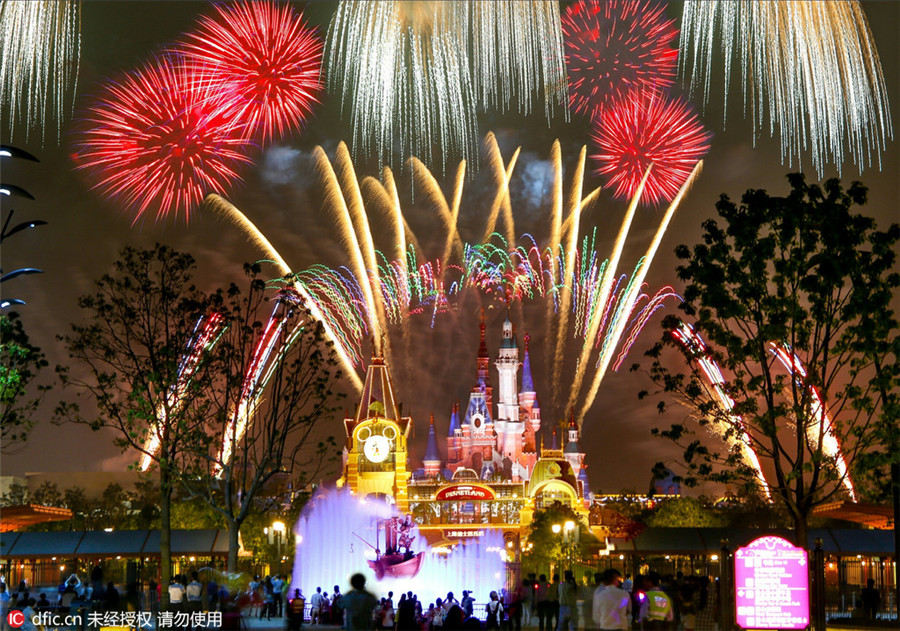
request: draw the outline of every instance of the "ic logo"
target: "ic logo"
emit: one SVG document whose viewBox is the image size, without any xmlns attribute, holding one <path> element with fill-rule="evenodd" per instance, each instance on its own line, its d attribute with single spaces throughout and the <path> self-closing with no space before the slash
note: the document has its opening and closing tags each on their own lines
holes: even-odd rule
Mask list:
<svg viewBox="0 0 900 631">
<path fill-rule="evenodd" d="M 23 625 L 25 621 L 25 617 L 23 612 L 19 610 L 13 610 L 8 613 L 8 621 L 9 625 L 13 628 L 19 628 Z"/>
</svg>

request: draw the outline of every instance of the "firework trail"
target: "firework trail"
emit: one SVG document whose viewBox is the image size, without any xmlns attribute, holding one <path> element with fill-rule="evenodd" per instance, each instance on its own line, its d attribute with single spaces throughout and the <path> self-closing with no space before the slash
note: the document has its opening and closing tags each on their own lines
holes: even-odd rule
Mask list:
<svg viewBox="0 0 900 631">
<path fill-rule="evenodd" d="M 650 164 L 654 167 L 645 186 L 641 202 L 655 205 L 662 201 L 671 201 L 688 178 L 693 168 L 709 149 L 709 135 L 685 101 L 669 99 L 652 93 L 633 93 L 625 100 L 602 110 L 596 120 L 592 137 L 600 152 L 591 156 L 600 162 L 596 173 L 605 177 L 607 186 L 613 189 L 616 198 L 631 198 Z"/>
<path fill-rule="evenodd" d="M 851 501 L 857 501 L 852 481 L 830 418 L 818 391 L 815 387 L 806 385 L 807 373 L 801 360 L 783 344 L 770 343 L 770 350 L 793 377 L 798 387 L 807 389 L 810 398 L 809 409 L 810 414 L 809 422 L 804 423 L 808 442 L 816 451 L 820 446 L 822 451 L 828 458 L 832 459 L 842 482 L 849 494 Z"/>
<path fill-rule="evenodd" d="M 476 109 L 503 109 L 516 98 L 522 113 L 531 111 L 531 94 L 541 91 L 544 95 L 544 107 L 548 120 L 557 105 L 566 101 L 565 68 L 557 2 L 483 1 L 413 3 L 396 1 L 374 2 L 347 0 L 341 3 L 329 29 L 325 59 L 329 91 L 341 93 L 341 109 L 350 116 L 356 153 L 377 156 L 380 164 L 390 162 L 394 143 L 399 139 L 401 159 L 414 155 L 426 164 L 433 165 L 432 146 L 440 146 L 442 171 L 451 158 L 461 158 L 471 164 L 477 153 L 478 136 Z"/>
<path fill-rule="evenodd" d="M 152 207 L 156 209 L 158 219 L 172 213 L 183 213 L 187 219 L 192 209 L 201 203 L 206 194 L 224 192 L 238 176 L 234 169 L 238 164 L 251 162 L 245 151 L 250 146 L 242 126 L 228 117 L 215 82 L 195 69 L 190 69 L 169 56 L 151 62 L 117 82 L 107 84 L 95 104 L 90 107 L 85 120 L 86 128 L 76 143 L 76 163 L 78 168 L 86 170 L 95 187 L 105 196 L 120 201 L 134 211 L 134 221 Z"/>
<path fill-rule="evenodd" d="M 617 276 L 616 271 L 640 194 L 633 199 L 609 261 L 600 261 L 593 238 L 585 240 L 578 252 L 579 213 L 596 198 L 597 190 L 582 198 L 585 153 L 584 149 L 566 201 L 569 208 L 567 222 L 561 222 L 561 205 L 555 205 L 557 241 L 542 250 L 532 236 L 525 235 L 523 245 L 516 245 L 507 235 L 491 234 L 480 242 L 462 245 L 462 259 L 444 254 L 435 260 L 421 259 L 416 239 L 405 220 L 390 170 L 383 185 L 368 177 L 359 185 L 346 148 L 339 148 L 335 163 L 340 176 L 320 146 L 313 153 L 323 179 L 326 202 L 337 219 L 339 236 L 347 252 L 348 268 L 329 268 L 320 264 L 295 274 L 297 287 L 337 348 L 348 372 L 360 383 L 355 368 L 361 365 L 365 343 L 375 344 L 395 326 L 405 327 L 412 316 L 429 315 L 433 327 L 439 316 L 450 311 L 465 292 L 473 291 L 504 304 L 544 299 L 558 316 L 548 318 L 546 325 L 551 332 L 555 324 L 584 342 L 583 358 L 576 367 L 569 406 L 573 411 L 576 401 L 583 402 L 579 422 L 591 406 L 602 376 L 611 365 L 617 369 L 648 319 L 673 292 L 667 287 L 651 296 L 644 291 L 644 279 L 667 226 L 691 180 L 685 184 L 663 218 L 653 242 L 629 278 Z M 435 179 L 416 169 L 425 197 L 436 206 L 444 227 L 443 250 L 459 236 L 456 224 L 462 192 L 463 170 L 459 169 L 450 204 Z M 396 255 L 404 244 L 409 244 L 403 256 L 384 256 L 372 244 L 370 218 L 361 191 L 366 190 L 389 219 L 396 241 L 386 250 Z M 489 160 L 495 167 L 494 222 L 508 190 L 514 164 L 505 166 L 496 143 L 488 143 Z M 248 219 L 226 202 L 212 195 L 215 204 L 243 228 L 286 273 L 289 268 Z M 598 371 L 586 398 L 580 390 L 593 352 L 598 354 Z M 555 144 L 556 173 L 562 174 L 560 151 Z M 554 197 L 562 198 L 562 183 L 553 186 Z M 550 363 L 554 367 L 564 353 L 555 353 Z"/>
<path fill-rule="evenodd" d="M 18 117 L 23 119 L 26 126 L 26 140 L 32 127 L 40 125 L 43 140 L 46 119 L 50 114 L 56 118 L 58 141 L 65 112 L 73 107 L 80 59 L 81 4 L 79 0 L 4 0 L 0 5 L 0 101 L 7 112 L 11 140 Z"/>
<path fill-rule="evenodd" d="M 256 1 L 213 6 L 217 16 L 201 18 L 195 31 L 189 34 L 180 47 L 186 63 L 211 76 L 222 96 L 229 117 L 242 121 L 253 134 L 265 142 L 299 129 L 318 101 L 320 69 L 323 45 L 320 39 L 288 5 L 280 5 L 270 1 Z"/>
<path fill-rule="evenodd" d="M 224 466 L 229 463 L 233 455 L 233 449 L 242 439 L 255 415 L 268 382 L 293 344 L 303 332 L 305 322 L 299 321 L 289 333 L 285 328 L 286 318 L 283 312 L 288 307 L 288 301 L 281 297 L 276 305 L 272 315 L 256 344 L 245 371 L 240 394 L 235 408 L 235 412 L 226 425 L 222 445 L 214 471 L 215 475 L 220 475 Z"/>
<path fill-rule="evenodd" d="M 615 347 L 618 343 L 628 323 L 628 317 L 641 293 L 644 280 L 667 228 L 683 197 L 701 171 L 702 161 L 697 163 L 689 177 L 671 203 L 661 221 L 653 240 L 638 265 L 626 290 L 626 294 L 613 315 L 614 322 L 609 325 L 609 332 L 604 340 L 604 344 L 599 357 L 591 386 L 582 406 L 579 418 L 583 418 L 592 404 L 607 369 L 612 360 Z M 570 396 L 570 407 L 574 406 L 575 398 Z"/>
<path fill-rule="evenodd" d="M 516 149 L 510 161 L 508 166 L 504 167 L 504 161 L 494 134 L 490 131 L 485 139 L 486 158 L 493 170 L 495 184 L 497 191 L 489 212 L 482 241 L 487 241 L 495 231 L 497 221 L 500 211 L 503 210 L 506 231 L 507 241 L 512 243 L 515 239 L 515 230 L 509 195 L 509 186 L 520 152 L 520 148 Z"/>
<path fill-rule="evenodd" d="M 352 261 L 353 270 L 361 283 L 368 311 L 375 316 L 371 320 L 374 349 L 377 355 L 381 351 L 382 331 L 381 322 L 384 311 L 376 300 L 376 294 L 372 289 L 372 283 L 369 279 L 369 269 L 373 273 L 377 273 L 377 269 L 368 221 L 365 217 L 365 209 L 357 198 L 358 186 L 352 170 L 352 165 L 344 143 L 340 143 L 336 162 L 345 176 L 344 181 L 352 190 L 349 205 L 346 195 L 336 174 L 332 163 L 322 148 L 317 146 L 314 151 L 314 158 L 320 173 L 324 180 L 327 205 L 332 208 L 338 225 L 339 235 Z M 357 230 L 363 233 L 365 251 L 360 245 Z"/>
<path fill-rule="evenodd" d="M 792 165 L 809 148 L 813 164 L 821 178 L 825 164 L 832 162 L 841 170 L 846 144 L 854 162 L 861 170 L 872 163 L 873 152 L 880 168 L 881 154 L 892 135 L 888 98 L 879 58 L 864 14 L 858 2 L 831 0 L 776 2 L 757 0 L 741 2 L 714 2 L 687 0 L 684 7 L 680 48 L 680 71 L 689 75 L 692 91 L 702 87 L 705 102 L 709 97 L 713 57 L 721 50 L 725 58 L 725 104 L 729 90 L 733 59 L 741 66 L 745 116 L 752 117 L 755 138 L 769 116 L 769 136 L 774 136 L 778 127 L 782 158 Z"/>
<path fill-rule="evenodd" d="M 571 106 L 575 111 L 593 118 L 606 106 L 625 100 L 629 92 L 660 92 L 673 84 L 676 74 L 677 50 L 671 47 L 679 32 L 673 21 L 665 19 L 665 5 L 647 0 L 615 0 L 587 1 L 581 0 L 569 6 L 562 17 L 562 29 L 564 34 Z"/>
<path fill-rule="evenodd" d="M 214 346 L 224 329 L 225 325 L 223 316 L 217 313 L 213 313 L 199 319 L 188 342 L 185 354 L 181 358 L 178 368 L 176 383 L 166 397 L 167 401 L 157 410 L 158 428 L 164 427 L 168 425 L 165 415 L 170 412 L 177 414 L 184 402 L 184 398 L 203 356 Z M 153 459 L 160 447 L 160 434 L 152 429 L 145 442 L 142 456 L 139 465 L 141 471 L 145 471 L 153 464 Z"/>
<path fill-rule="evenodd" d="M 276 265 L 281 275 L 285 277 L 292 273 L 290 268 L 278 252 L 253 223 L 238 209 L 234 205 L 215 194 L 210 194 L 205 201 L 205 206 L 238 226 L 248 237 L 251 243 Z M 361 391 L 363 384 L 354 368 L 354 363 L 348 355 L 347 345 L 341 343 L 341 339 L 333 327 L 333 320 L 329 321 L 319 308 L 316 302 L 301 282 L 295 282 L 294 286 L 312 315 L 316 320 L 322 323 L 327 338 L 335 344 L 334 348 L 348 378 L 357 390 Z"/>
<path fill-rule="evenodd" d="M 758 486 L 765 494 L 767 500 L 771 501 L 771 493 L 751 439 L 740 416 L 733 414 L 734 401 L 724 389 L 725 381 L 717 363 L 711 357 L 707 347 L 702 339 L 691 326 L 682 322 L 677 330 L 673 332 L 674 338 L 686 349 L 690 351 L 705 377 L 720 406 L 728 415 L 728 423 L 714 422 L 711 427 L 722 439 L 726 441 L 731 449 L 738 449 L 745 463 L 754 471 Z"/>
</svg>

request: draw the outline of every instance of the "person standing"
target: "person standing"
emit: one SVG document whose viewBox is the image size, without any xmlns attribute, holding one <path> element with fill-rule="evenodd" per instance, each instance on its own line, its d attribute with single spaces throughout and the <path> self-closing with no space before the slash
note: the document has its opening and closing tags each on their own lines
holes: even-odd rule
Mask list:
<svg viewBox="0 0 900 631">
<path fill-rule="evenodd" d="M 549 595 L 550 587 L 547 581 L 546 575 L 541 574 L 535 589 L 535 595 L 536 611 L 538 618 L 539 631 L 552 631 L 552 627 L 547 624 L 547 619 L 549 615 L 551 605 L 549 599 Z"/>
<path fill-rule="evenodd" d="M 288 602 L 288 627 L 289 631 L 300 631 L 304 620 L 305 608 L 305 599 L 299 589 L 294 589 L 294 597 Z"/>
<path fill-rule="evenodd" d="M 203 586 L 199 579 L 198 574 L 196 571 L 191 574 L 192 581 L 185 587 L 185 592 L 187 603 L 187 610 L 189 614 L 200 612 L 202 608 L 202 602 Z"/>
<path fill-rule="evenodd" d="M 274 614 L 277 618 L 281 618 L 283 615 L 283 593 L 285 582 L 281 577 L 281 575 L 276 575 L 272 581 L 273 604 L 274 610 Z"/>
<path fill-rule="evenodd" d="M 185 588 L 182 584 L 180 574 L 173 577 L 171 584 L 168 587 L 170 610 L 174 612 L 182 612 L 184 608 Z"/>
<path fill-rule="evenodd" d="M 351 631 L 372 629 L 373 620 L 373 611 L 378 603 L 374 595 L 364 589 L 366 581 L 364 574 L 358 573 L 351 576 L 350 581 L 352 589 L 342 598 L 343 607 L 346 613 L 346 629 Z"/>
<path fill-rule="evenodd" d="M 572 570 L 565 570 L 564 575 L 565 580 L 559 584 L 557 589 L 558 595 L 559 611 L 557 619 L 557 627 L 558 631 L 574 631 L 578 624 L 577 615 L 577 603 L 578 589 Z"/>
<path fill-rule="evenodd" d="M 645 598 L 641 608 L 640 617 L 644 631 L 672 631 L 674 615 L 672 600 L 660 587 L 660 576 L 652 571 L 645 579 Z"/>
<path fill-rule="evenodd" d="M 502 618 L 503 612 L 503 607 L 496 591 L 492 591 L 490 594 L 490 599 L 486 606 L 486 618 L 485 629 L 500 629 L 500 624 L 499 623 Z"/>
<path fill-rule="evenodd" d="M 875 581 L 870 577 L 867 582 L 867 587 L 862 589 L 860 594 L 864 611 L 865 619 L 869 621 L 876 620 L 880 606 L 881 597 L 879 591 L 874 587 Z"/>
<path fill-rule="evenodd" d="M 310 623 L 314 625 L 321 623 L 321 615 L 324 602 L 324 598 L 322 594 L 322 589 L 320 586 L 316 588 L 316 592 L 311 596 L 311 610 Z"/>
<path fill-rule="evenodd" d="M 550 586 L 548 598 L 549 600 L 549 613 L 548 618 L 551 622 L 550 623 L 549 629 L 555 629 L 558 627 L 560 606 L 559 597 L 559 590 L 561 582 L 559 574 L 553 574 L 553 581 Z"/>
<path fill-rule="evenodd" d="M 592 616 L 594 628 L 600 631 L 627 631 L 631 626 L 631 599 L 630 594 L 620 587 L 621 575 L 619 571 L 614 569 L 607 569 L 602 576 L 601 583 L 594 592 L 592 610 Z"/>
</svg>

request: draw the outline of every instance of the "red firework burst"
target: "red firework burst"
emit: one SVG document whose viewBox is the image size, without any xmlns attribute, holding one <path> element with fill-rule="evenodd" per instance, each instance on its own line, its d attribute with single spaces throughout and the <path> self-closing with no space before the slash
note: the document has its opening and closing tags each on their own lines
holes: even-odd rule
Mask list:
<svg viewBox="0 0 900 631">
<path fill-rule="evenodd" d="M 679 36 L 673 20 L 665 20 L 664 6 L 648 0 L 620 0 L 582 1 L 569 6 L 562 18 L 571 105 L 577 112 L 594 116 L 607 104 L 621 100 L 630 90 L 657 91 L 672 85 L 676 74 L 677 50 L 669 45 Z"/>
<path fill-rule="evenodd" d="M 217 16 L 201 18 L 196 31 L 189 34 L 182 46 L 186 61 L 220 83 L 223 96 L 232 114 L 239 120 L 246 123 L 249 130 L 264 141 L 272 138 L 276 133 L 282 137 L 289 131 L 298 129 L 311 112 L 321 88 L 319 80 L 322 52 L 322 41 L 289 6 L 266 2 L 242 2 L 229 6 L 216 6 Z"/>
<path fill-rule="evenodd" d="M 600 152 L 590 157 L 597 159 L 600 166 L 595 172 L 605 177 L 607 186 L 612 188 L 616 197 L 630 198 L 635 194 L 648 165 L 654 164 L 641 198 L 641 202 L 656 204 L 673 199 L 690 174 L 696 164 L 708 151 L 711 134 L 705 130 L 697 116 L 683 100 L 666 98 L 655 93 L 629 95 L 620 103 L 603 109 L 596 120 L 592 137 Z"/>
<path fill-rule="evenodd" d="M 182 211 L 188 219 L 189 213 L 208 193 L 225 191 L 238 176 L 233 169 L 238 163 L 251 161 L 243 154 L 248 142 L 245 132 L 224 113 L 215 85 L 168 57 L 161 57 L 126 76 L 121 82 L 107 84 L 85 118 L 85 130 L 77 140 L 75 160 L 78 168 L 86 169 L 96 188 L 104 195 L 121 201 L 134 211 L 136 220 L 149 208 L 156 207 L 158 219 Z"/>
</svg>

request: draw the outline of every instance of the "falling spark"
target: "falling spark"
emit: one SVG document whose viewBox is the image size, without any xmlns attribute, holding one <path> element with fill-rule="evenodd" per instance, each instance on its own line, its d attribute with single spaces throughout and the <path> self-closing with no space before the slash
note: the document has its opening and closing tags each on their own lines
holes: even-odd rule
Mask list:
<svg viewBox="0 0 900 631">
<path fill-rule="evenodd" d="M 779 134 L 783 162 L 802 164 L 802 155 L 809 149 L 813 165 L 821 178 L 826 164 L 834 163 L 840 172 L 846 147 L 860 170 L 872 164 L 872 153 L 881 167 L 881 155 L 892 136 L 888 98 L 879 58 L 865 15 L 857 1 L 828 0 L 781 2 L 758 0 L 739 2 L 715 2 L 687 0 L 684 7 L 680 48 L 680 71 L 689 75 L 692 92 L 702 86 L 705 102 L 709 99 L 713 57 L 721 50 L 725 58 L 725 99 L 726 105 L 734 60 L 741 66 L 745 116 L 753 118 L 754 140 L 768 119 L 769 135 Z"/>
<path fill-rule="evenodd" d="M 759 489 L 763 491 L 767 500 L 771 501 L 771 493 L 751 439 L 740 416 L 733 413 L 734 401 L 724 389 L 725 381 L 717 363 L 710 357 L 707 346 L 703 340 L 690 325 L 682 322 L 673 335 L 677 341 L 693 355 L 707 380 L 721 407 L 729 417 L 727 423 L 713 421 L 712 429 L 733 448 L 737 448 L 745 462 L 754 472 Z"/>
<path fill-rule="evenodd" d="M 73 108 L 80 59 L 81 37 L 80 0 L 4 0 L 0 5 L 0 101 L 7 114 L 11 139 L 18 119 L 23 119 L 27 138 L 32 127 L 40 126 L 42 140 L 46 129 L 46 119 L 52 115 L 56 120 L 58 141 L 64 115 Z"/>
<path fill-rule="evenodd" d="M 549 120 L 557 106 L 566 104 L 565 72 L 558 2 L 507 2 L 475 1 L 414 3 L 397 1 L 374 2 L 343 0 L 330 26 L 325 57 L 328 91 L 340 94 L 342 111 L 350 116 L 356 155 L 377 156 L 379 164 L 391 163 L 394 144 L 399 142 L 401 160 L 414 155 L 427 165 L 435 165 L 432 147 L 441 146 L 440 163 L 442 172 L 451 158 L 459 158 L 476 165 L 478 138 L 476 109 L 504 109 L 515 99 L 521 113 L 530 113 L 532 94 L 543 92 L 545 113 Z"/>
<path fill-rule="evenodd" d="M 806 429 L 807 439 L 814 449 L 818 449 L 821 441 L 821 449 L 825 456 L 832 459 L 842 482 L 849 494 L 851 501 L 857 501 L 852 481 L 837 438 L 834 432 L 833 424 L 816 388 L 805 384 L 807 373 L 801 360 L 784 345 L 771 343 L 770 351 L 792 375 L 798 386 L 802 388 L 806 388 L 810 399 L 810 416 L 808 422 L 803 423 Z"/>
</svg>

